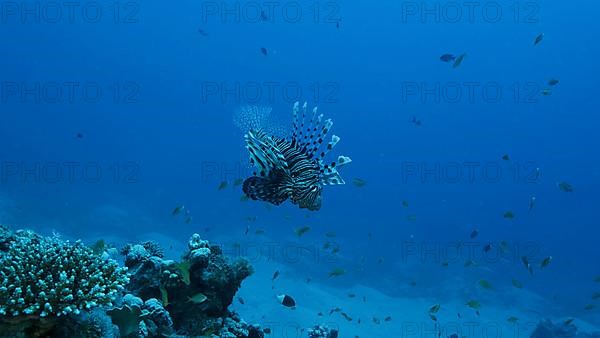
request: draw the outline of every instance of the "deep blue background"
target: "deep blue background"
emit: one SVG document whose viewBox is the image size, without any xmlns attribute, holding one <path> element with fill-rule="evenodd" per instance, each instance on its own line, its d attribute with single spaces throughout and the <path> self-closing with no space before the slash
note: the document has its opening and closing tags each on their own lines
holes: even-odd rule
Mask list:
<svg viewBox="0 0 600 338">
<path fill-rule="evenodd" d="M 525 281 L 531 289 L 568 306 L 569 311 L 581 311 L 594 290 L 593 277 L 600 274 L 597 209 L 600 173 L 597 152 L 599 145 L 597 108 L 599 67 L 597 4 L 589 0 L 570 5 L 557 1 L 538 3 L 537 23 L 514 21 L 513 3 L 494 3 L 504 10 L 500 21 L 492 24 L 477 9 L 472 23 L 464 14 L 457 23 L 413 16 L 402 20 L 404 2 L 342 2 L 327 8 L 320 2 L 320 20 L 314 20 L 313 2 L 295 2 L 304 12 L 297 23 L 288 22 L 277 9 L 272 22 L 237 22 L 230 16 L 223 20 L 211 15 L 203 20 L 207 3 L 186 0 L 175 5 L 147 1 L 119 11 L 123 15 L 137 8 L 133 23 L 114 22 L 110 3 L 100 3 L 104 13 L 99 23 L 86 23 L 79 11 L 72 24 L 64 17 L 56 23 L 8 15 L 0 26 L 2 49 L 0 67 L 4 95 L 7 83 L 31 87 L 37 83 L 92 82 L 102 87 L 103 95 L 98 103 L 89 103 L 76 91 L 73 104 L 66 101 L 35 103 L 30 95 L 22 103 L 17 95 L 8 95 L 0 103 L 3 170 L 16 163 L 19 173 L 3 177 L 0 187 L 2 222 L 49 231 L 54 229 L 74 237 L 103 236 L 128 237 L 147 232 L 160 232 L 179 240 L 207 226 L 220 236 L 242 233 L 246 217 L 254 214 L 275 239 L 290 235 L 293 228 L 307 224 L 321 231 L 336 230 L 350 261 L 361 255 L 386 258 L 386 265 L 372 270 L 392 281 L 403 269 L 399 261 L 401 243 L 412 239 L 429 243 L 467 240 L 472 228 L 479 228 L 481 241 L 533 242 L 539 248 L 536 258 L 553 255 L 552 267 L 530 278 L 517 258 L 509 273 Z M 354 162 L 341 173 L 348 182 L 358 176 L 368 183 L 360 189 L 352 185 L 326 188 L 322 210 L 304 219 L 305 212 L 288 205 L 268 211 L 260 203 L 239 203 L 240 187 L 230 188 L 235 176 L 207 175 L 206 167 L 245 169 L 247 161 L 241 132 L 232 124 L 233 109 L 248 102 L 248 97 L 205 95 L 207 86 L 246 87 L 256 83 L 266 92 L 269 81 L 279 83 L 272 101 L 263 93 L 258 103 L 271 105 L 280 119 L 288 119 L 294 99 L 282 94 L 280 87 L 287 82 L 303 88 L 303 99 L 335 121 L 333 132 L 343 138 L 335 152 L 353 157 Z M 85 182 L 77 169 L 74 183 L 18 178 L 24 167 L 69 162 L 100 164 L 103 176 L 98 183 Z M 489 102 L 478 89 L 471 103 L 465 91 L 457 102 L 412 96 L 402 98 L 406 85 L 442 86 L 456 84 L 466 91 L 466 82 L 497 84 L 504 94 L 498 102 Z M 404 177 L 406 165 L 433 168 L 438 163 L 442 166 L 459 164 L 464 174 L 456 183 L 417 176 Z M 479 169 L 470 183 L 463 162 L 494 163 L 502 167 L 502 179 L 494 183 L 487 181 Z M 524 168 L 530 162 L 542 169 L 539 183 L 526 182 L 525 171 L 514 180 L 512 168 Z M 182 203 L 195 215 L 191 226 L 170 217 L 171 208 Z M 438 59 L 442 53 L 468 53 L 462 65 L 455 69 Z M 134 163 L 135 181 L 127 183 L 122 175 L 115 181 L 110 167 L 116 164 L 122 174 L 131 173 L 125 163 Z M 135 89 L 134 102 L 114 101 L 112 87 L 117 82 L 122 96 Z M 539 94 L 551 77 L 561 80 L 549 97 Z M 444 282 L 444 277 L 434 275 L 440 266 L 431 264 L 431 286 Z M 576 191 L 564 194 L 555 185 L 562 180 L 571 183 Z M 110 218 L 103 206 L 117 206 L 122 213 Z M 537 196 L 537 206 L 530 212 L 526 211 L 530 195 Z M 339 30 L 325 15 L 338 8 L 332 17 L 341 19 Z M 217 191 L 217 185 L 226 178 L 231 184 L 226 191 Z M 379 279 L 363 275 L 361 281 L 378 285 Z M 511 221 L 501 217 L 509 209 L 518 215 Z M 535 47 L 533 40 L 542 31 L 546 37 Z M 413 115 L 422 120 L 421 128 L 409 122 Z M 521 85 L 517 102 L 513 99 L 515 84 Z M 496 283 L 506 283 L 506 276 L 499 272 Z M 511 162 L 501 161 L 503 154 L 510 154 Z M 524 102 L 527 93 L 534 93 L 531 102 Z M 410 202 L 407 211 L 400 206 L 403 200 Z M 261 55 L 260 46 L 268 49 L 269 55 Z M 291 221 L 282 221 L 287 214 L 296 217 Z M 534 92 L 523 87 L 535 83 Z M 416 222 L 405 219 L 414 213 Z M 506 269 L 492 264 L 489 269 Z"/>
</svg>

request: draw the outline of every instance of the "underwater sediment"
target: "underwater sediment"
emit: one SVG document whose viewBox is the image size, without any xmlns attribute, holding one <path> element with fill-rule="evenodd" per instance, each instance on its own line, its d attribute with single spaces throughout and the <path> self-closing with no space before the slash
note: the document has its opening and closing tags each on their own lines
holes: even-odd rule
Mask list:
<svg viewBox="0 0 600 338">
<path fill-rule="evenodd" d="M 264 334 L 258 326 L 248 324 L 228 308 L 241 284 L 254 270 L 243 257 L 231 262 L 218 247 L 212 245 L 195 234 L 190 238 L 187 249 L 180 261 L 166 260 L 159 245 L 153 242 L 126 245 L 120 250 L 125 266 L 121 266 L 112 256 L 116 250 L 101 243 L 91 248 L 79 241 L 75 242 L 64 241 L 58 236 L 45 237 L 26 230 L 12 231 L 4 226 L 0 226 L 0 331 L 0 337 L 150 337 L 173 336 L 234 337 L 263 337 Z"/>
</svg>

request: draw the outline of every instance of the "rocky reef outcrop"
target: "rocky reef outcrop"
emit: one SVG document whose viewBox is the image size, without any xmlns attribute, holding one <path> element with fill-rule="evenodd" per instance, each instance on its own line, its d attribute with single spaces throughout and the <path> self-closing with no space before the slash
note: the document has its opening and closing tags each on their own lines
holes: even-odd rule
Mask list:
<svg viewBox="0 0 600 338">
<path fill-rule="evenodd" d="M 257 327 L 246 323 L 235 313 L 228 309 L 243 279 L 253 273 L 252 268 L 246 260 L 241 258 L 231 262 L 222 253 L 218 246 L 212 246 L 195 233 L 189 241 L 187 250 L 179 261 L 166 260 L 159 245 L 153 242 L 126 245 L 121 250 L 126 267 L 121 267 L 105 250 L 91 249 L 79 241 L 72 243 L 56 236 L 44 237 L 25 230 L 13 231 L 0 225 L 0 337 L 163 337 L 167 336 L 238 337 L 263 337 L 264 333 Z"/>
<path fill-rule="evenodd" d="M 531 338 L 600 338 L 600 332 L 590 333 L 580 332 L 576 326 L 570 321 L 555 323 L 548 319 L 540 321 L 531 335 Z"/>
<path fill-rule="evenodd" d="M 203 240 L 195 233 L 189 240 L 187 249 L 180 261 L 166 260 L 155 253 L 161 253 L 156 244 L 144 243 L 127 245 L 121 252 L 125 257 L 125 264 L 129 269 L 131 280 L 128 289 L 132 294 L 143 299 L 160 299 L 160 304 L 169 312 L 174 332 L 195 336 L 238 337 L 261 337 L 262 333 L 258 328 L 247 324 L 228 309 L 243 280 L 254 272 L 247 260 L 240 258 L 231 263 L 223 254 L 220 247 L 210 245 L 209 241 Z"/>
<path fill-rule="evenodd" d="M 330 328 L 323 326 L 319 325 L 315 325 L 307 330 L 308 336 L 310 338 L 338 338 L 339 333 L 337 329 Z"/>
</svg>

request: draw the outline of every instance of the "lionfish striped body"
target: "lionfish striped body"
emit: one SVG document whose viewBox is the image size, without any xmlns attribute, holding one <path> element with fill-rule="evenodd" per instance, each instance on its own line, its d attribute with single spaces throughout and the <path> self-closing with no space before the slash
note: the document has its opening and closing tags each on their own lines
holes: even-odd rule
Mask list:
<svg viewBox="0 0 600 338">
<path fill-rule="evenodd" d="M 325 164 L 325 157 L 335 146 L 339 142 L 340 138 L 334 135 L 323 151 L 319 152 L 325 137 L 334 123 L 329 119 L 323 121 L 323 115 L 317 115 L 317 108 L 313 108 L 311 120 L 306 121 L 306 102 L 301 109 L 298 101 L 294 106 L 293 132 L 290 138 L 283 138 L 268 134 L 261 130 L 250 130 L 245 134 L 246 147 L 250 154 L 250 163 L 255 166 L 257 170 L 252 177 L 247 178 L 243 185 L 243 191 L 251 199 L 264 201 L 278 205 L 289 199 L 293 203 L 302 208 L 313 210 L 319 210 L 321 206 L 321 194 L 324 185 L 332 185 L 345 184 L 336 168 L 352 162 L 349 157 L 339 156 L 337 161 Z"/>
</svg>

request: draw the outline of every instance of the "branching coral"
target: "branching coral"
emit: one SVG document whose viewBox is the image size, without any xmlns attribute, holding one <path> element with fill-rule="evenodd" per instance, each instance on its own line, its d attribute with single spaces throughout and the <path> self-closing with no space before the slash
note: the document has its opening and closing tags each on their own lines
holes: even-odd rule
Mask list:
<svg viewBox="0 0 600 338">
<path fill-rule="evenodd" d="M 102 258 L 78 241 L 74 243 L 63 241 L 56 237 L 41 237 L 30 231 L 18 231 L 12 236 L 2 235 L 11 239 L 4 245 L 0 255 L 0 318 L 24 316 L 41 317 L 66 315 L 71 313 L 77 314 L 82 310 L 87 310 L 100 305 L 110 305 L 115 298 L 129 281 L 125 268 L 120 268 L 116 261 Z"/>
<path fill-rule="evenodd" d="M 120 267 L 105 251 L 104 242 L 98 242 L 95 252 L 78 241 L 73 243 L 54 237 L 42 237 L 30 231 L 11 231 L 0 225 L 0 337 L 148 337 L 171 336 L 176 332 L 193 336 L 251 338 L 259 338 L 265 335 L 259 328 L 248 324 L 228 309 L 243 279 L 252 274 L 252 268 L 246 260 L 240 259 L 232 262 L 224 256 L 218 246 L 213 246 L 196 234 L 189 241 L 188 249 L 180 262 L 163 259 L 160 247 L 152 241 L 128 245 L 121 251 L 125 256 L 125 267 Z"/>
</svg>

